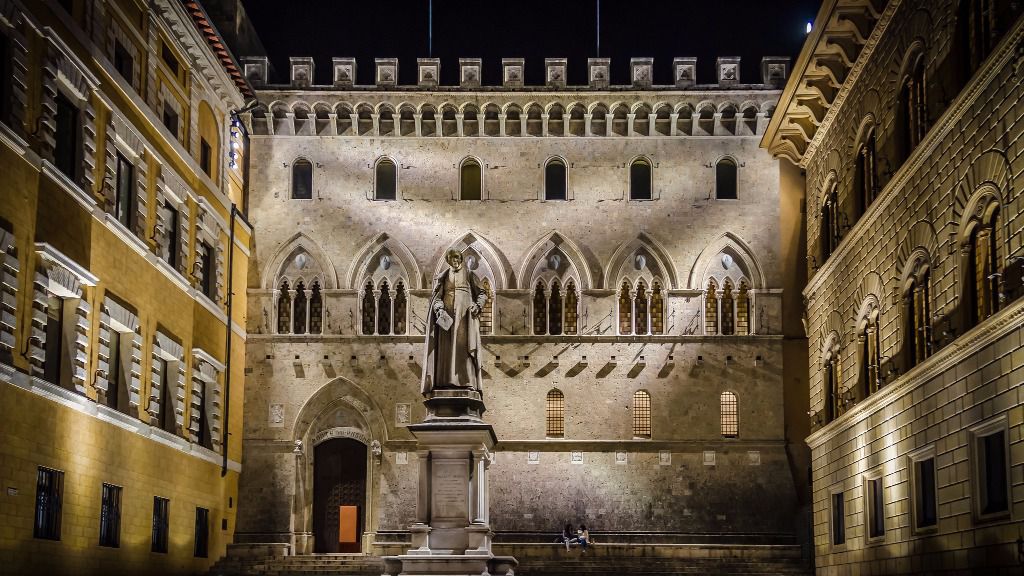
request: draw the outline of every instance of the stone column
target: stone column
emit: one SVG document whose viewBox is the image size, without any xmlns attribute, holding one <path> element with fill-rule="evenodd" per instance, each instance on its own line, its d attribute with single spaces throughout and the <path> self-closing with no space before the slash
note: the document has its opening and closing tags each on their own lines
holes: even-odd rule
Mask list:
<svg viewBox="0 0 1024 576">
<path fill-rule="evenodd" d="M 671 113 L 669 117 L 670 119 L 670 129 L 669 134 L 672 136 L 677 136 L 678 134 L 677 124 L 679 115 L 678 113 Z"/>
<path fill-rule="evenodd" d="M 499 136 L 506 136 L 505 127 L 506 116 L 503 112 L 498 114 L 499 128 Z"/>
<path fill-rule="evenodd" d="M 691 117 L 691 134 L 695 135 L 699 134 L 699 122 L 700 114 L 696 111 Z"/>
<path fill-rule="evenodd" d="M 476 497 L 475 514 L 473 520 L 474 523 L 489 524 L 489 513 L 487 473 L 488 455 L 486 451 L 473 451 L 473 458 L 475 473 Z"/>
<path fill-rule="evenodd" d="M 716 112 L 713 116 L 714 117 L 712 135 L 718 135 L 724 132 L 724 130 L 721 125 L 722 115 L 720 112 Z"/>
<path fill-rule="evenodd" d="M 430 454 L 429 450 L 418 450 L 417 455 L 419 463 L 418 493 L 416 513 L 416 522 L 422 524 L 428 524 L 430 517 L 430 508 L 429 504 L 430 488 L 430 473 L 429 458 Z"/>
<path fill-rule="evenodd" d="M 376 113 L 371 113 L 371 117 L 373 125 L 372 134 L 376 136 L 380 136 L 380 115 Z"/>
<path fill-rule="evenodd" d="M 464 136 L 464 114 L 459 113 L 455 115 L 457 126 L 457 136 L 461 137 Z"/>
<path fill-rule="evenodd" d="M 631 113 L 626 114 L 627 121 L 627 125 L 626 136 L 632 136 L 634 127 L 635 114 Z"/>
<path fill-rule="evenodd" d="M 542 127 L 542 136 L 549 136 L 548 128 L 549 114 L 545 113 L 541 113 Z"/>
<path fill-rule="evenodd" d="M 591 130 L 592 114 L 588 113 L 585 113 L 584 116 L 585 127 L 584 128 L 584 136 L 592 136 Z"/>
<path fill-rule="evenodd" d="M 335 136 L 338 134 L 337 129 L 337 119 L 338 117 L 336 113 L 328 113 L 329 126 L 327 130 L 327 135 L 331 136 Z"/>
<path fill-rule="evenodd" d="M 520 113 L 520 121 L 521 125 L 520 132 L 520 136 L 528 136 L 527 129 L 527 122 L 528 116 L 524 113 Z"/>
<path fill-rule="evenodd" d="M 350 124 L 351 122 L 352 131 L 353 135 L 358 136 L 359 134 L 359 119 L 358 114 L 354 112 L 349 114 Z"/>
<path fill-rule="evenodd" d="M 656 127 L 657 117 L 656 113 L 652 112 L 652 113 L 648 115 L 648 136 L 655 136 L 657 133 Z"/>
<path fill-rule="evenodd" d="M 422 136 L 422 114 L 416 113 L 413 115 L 415 126 L 415 135 L 418 137 Z"/>
</svg>

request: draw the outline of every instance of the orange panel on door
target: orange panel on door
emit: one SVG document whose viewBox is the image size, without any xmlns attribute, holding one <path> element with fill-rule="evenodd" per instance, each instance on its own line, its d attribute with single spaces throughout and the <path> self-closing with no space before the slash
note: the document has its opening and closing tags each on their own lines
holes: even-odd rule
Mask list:
<svg viewBox="0 0 1024 576">
<path fill-rule="evenodd" d="M 339 506 L 339 534 L 338 539 L 339 543 L 357 543 L 358 506 Z"/>
</svg>

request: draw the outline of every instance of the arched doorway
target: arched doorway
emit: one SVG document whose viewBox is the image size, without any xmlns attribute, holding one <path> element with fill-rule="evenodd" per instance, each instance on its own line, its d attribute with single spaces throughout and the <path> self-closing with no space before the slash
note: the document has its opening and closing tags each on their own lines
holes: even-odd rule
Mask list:
<svg viewBox="0 0 1024 576">
<path fill-rule="evenodd" d="M 313 470 L 313 515 L 314 553 L 328 553 L 360 552 L 366 514 L 367 446 L 351 438 L 331 438 L 316 445 L 314 449 Z"/>
</svg>

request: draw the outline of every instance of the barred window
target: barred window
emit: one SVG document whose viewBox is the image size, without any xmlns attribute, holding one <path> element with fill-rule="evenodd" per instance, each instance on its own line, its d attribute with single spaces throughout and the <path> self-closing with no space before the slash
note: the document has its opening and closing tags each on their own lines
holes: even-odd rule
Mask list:
<svg viewBox="0 0 1024 576">
<path fill-rule="evenodd" d="M 637 390 L 633 396 L 633 436 L 637 438 L 651 438 L 652 431 L 651 414 L 651 399 L 649 393 L 643 390 Z"/>
<path fill-rule="evenodd" d="M 122 487 L 104 483 L 102 486 L 99 546 L 118 548 L 120 543 L 121 499 Z"/>
<path fill-rule="evenodd" d="M 394 311 L 393 314 L 394 334 L 403 336 L 406 332 L 407 300 L 405 285 L 400 279 L 396 284 L 395 295 L 393 302 Z"/>
<path fill-rule="evenodd" d="M 35 538 L 54 540 L 61 540 L 61 527 L 63 488 L 64 472 L 40 466 L 37 472 L 37 484 L 34 527 L 33 534 Z"/>
<path fill-rule="evenodd" d="M 634 334 L 641 335 L 647 334 L 648 322 L 649 318 L 648 313 L 648 305 L 646 285 L 643 281 L 638 281 L 634 299 Z"/>
<path fill-rule="evenodd" d="M 721 412 L 721 434 L 725 437 L 738 437 L 738 432 L 739 419 L 738 412 L 738 400 L 735 394 L 727 391 L 722 393 L 720 398 Z"/>
<path fill-rule="evenodd" d="M 574 281 L 570 279 L 566 284 L 565 307 L 565 319 L 564 334 L 573 335 L 577 334 L 578 326 L 578 297 Z"/>
<path fill-rule="evenodd" d="M 661 286 L 659 282 L 655 281 L 652 285 L 650 304 L 650 320 L 651 334 L 659 335 L 664 333 L 664 298 Z"/>
<path fill-rule="evenodd" d="M 153 503 L 152 534 L 151 547 L 151 552 L 163 553 L 167 553 L 168 549 L 169 531 L 169 499 L 157 496 L 155 496 Z"/>
<path fill-rule="evenodd" d="M 198 558 L 207 558 L 209 545 L 209 526 L 210 522 L 209 515 L 209 509 L 198 507 L 196 508 L 194 544 L 194 556 Z"/>
<path fill-rule="evenodd" d="M 298 334 L 304 334 L 306 330 L 307 297 L 306 296 L 304 283 L 301 280 L 296 283 L 295 289 L 294 304 L 293 333 Z"/>
<path fill-rule="evenodd" d="M 287 280 L 283 280 L 279 288 L 279 293 L 277 305 L 277 333 L 284 334 L 290 333 L 291 323 L 291 297 L 290 288 Z"/>
<path fill-rule="evenodd" d="M 749 287 L 746 281 L 742 280 L 740 282 L 735 304 L 736 308 L 736 333 L 740 335 L 747 335 L 751 333 L 750 328 L 750 308 Z"/>
<path fill-rule="evenodd" d="M 733 288 L 732 281 L 726 279 L 723 284 L 723 290 L 720 305 L 721 311 L 720 316 L 721 334 L 726 335 L 731 335 L 735 334 Z"/>
<path fill-rule="evenodd" d="M 618 312 L 620 334 L 627 335 L 632 333 L 632 301 L 630 293 L 630 287 L 628 281 L 623 281 L 620 291 L 619 298 L 619 314 Z"/>
<path fill-rule="evenodd" d="M 480 312 L 480 328 L 481 334 L 489 334 L 493 333 L 493 303 L 494 295 L 489 278 L 483 277 L 480 281 L 480 288 L 486 295 L 486 300 Z M 396 315 L 397 313 L 397 300 L 396 302 Z"/>
<path fill-rule="evenodd" d="M 362 302 L 362 311 L 361 318 L 362 334 L 369 335 L 375 334 L 376 308 L 374 294 L 374 287 L 372 281 L 368 281 L 365 286 Z"/>
<path fill-rule="evenodd" d="M 320 285 L 318 280 L 314 280 L 311 289 L 311 293 L 309 303 L 310 313 L 309 324 L 310 322 L 309 332 L 312 334 L 318 334 L 322 333 L 323 321 L 323 305 Z"/>
<path fill-rule="evenodd" d="M 559 438 L 564 437 L 564 395 L 559 389 L 552 389 L 547 393 L 546 400 L 546 437 Z"/>
</svg>

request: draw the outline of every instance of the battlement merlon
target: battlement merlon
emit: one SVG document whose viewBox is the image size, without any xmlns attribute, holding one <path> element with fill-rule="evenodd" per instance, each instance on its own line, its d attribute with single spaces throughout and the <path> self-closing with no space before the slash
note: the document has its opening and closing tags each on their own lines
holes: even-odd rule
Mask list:
<svg viewBox="0 0 1024 576">
<path fill-rule="evenodd" d="M 332 85 L 313 85 L 315 62 L 311 57 L 291 57 L 287 84 L 269 84 L 269 62 L 267 57 L 245 57 L 241 59 L 245 77 L 254 88 L 300 89 L 304 90 L 421 91 L 425 89 L 444 92 L 473 91 L 493 92 L 510 91 L 620 91 L 735 90 L 766 90 L 781 89 L 788 79 L 791 64 L 788 57 L 766 56 L 761 59 L 761 83 L 741 83 L 739 57 L 719 57 L 716 61 L 716 83 L 700 85 L 697 81 L 696 57 L 677 57 L 672 60 L 673 85 L 653 85 L 654 58 L 630 58 L 630 85 L 610 85 L 610 58 L 587 58 L 588 85 L 567 86 L 568 61 L 564 58 L 545 58 L 544 86 L 525 86 L 525 60 L 521 58 L 503 58 L 501 85 L 487 85 L 483 83 L 481 58 L 462 58 L 458 60 L 459 84 L 455 86 L 440 86 L 440 60 L 436 58 L 421 58 L 416 61 L 417 70 L 415 86 L 398 84 L 398 58 L 376 58 L 373 85 L 356 85 L 357 62 L 355 58 L 341 57 L 332 58 Z"/>
</svg>

